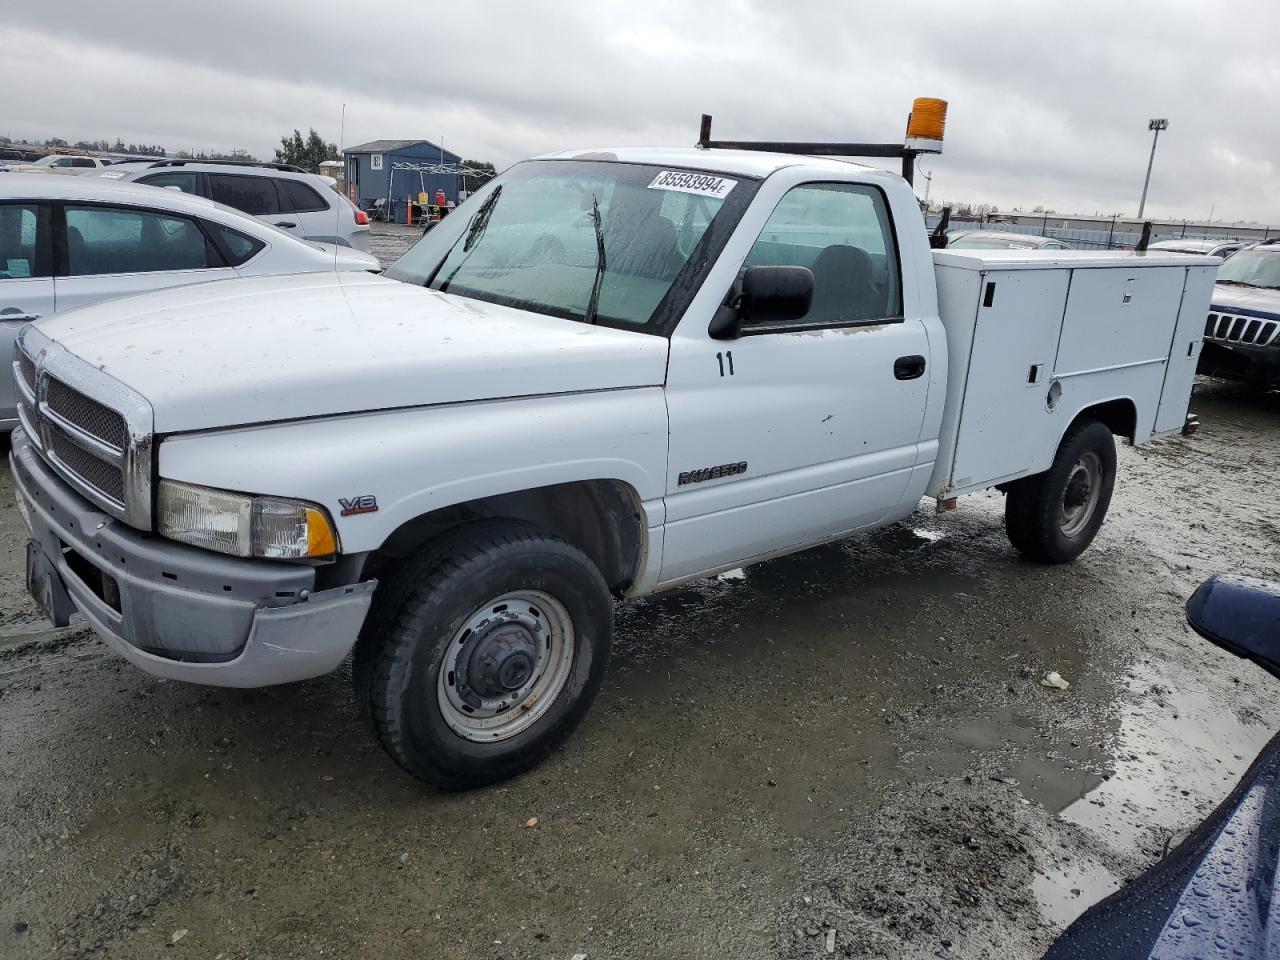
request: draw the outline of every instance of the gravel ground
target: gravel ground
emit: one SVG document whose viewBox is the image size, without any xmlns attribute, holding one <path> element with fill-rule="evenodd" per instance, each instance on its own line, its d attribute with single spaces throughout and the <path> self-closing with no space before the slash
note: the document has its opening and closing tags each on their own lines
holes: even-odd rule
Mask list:
<svg viewBox="0 0 1280 960">
<path fill-rule="evenodd" d="M 371 236 L 371 252 L 378 257 L 384 268 L 388 267 L 423 235 L 423 229 L 418 226 L 407 226 L 402 224 L 375 222 L 370 224 Z"/>
<path fill-rule="evenodd" d="M 236 692 L 158 681 L 125 665 L 83 629 L 47 630 L 22 591 L 22 538 L 7 467 L 0 472 L 0 957 L 441 958 L 891 957 L 1036 958 L 1071 917 L 1142 869 L 1219 801 L 1280 722 L 1275 680 L 1200 641 L 1184 626 L 1180 604 L 1203 577 L 1231 569 L 1280 578 L 1280 525 L 1271 510 L 1280 462 L 1280 400 L 1204 381 L 1193 404 L 1205 425 L 1199 436 L 1120 451 L 1120 478 L 1110 517 L 1093 548 L 1070 567 L 1044 568 L 1021 561 L 1004 538 L 999 494 L 970 497 L 951 515 L 922 510 L 904 524 L 620 607 L 615 662 L 599 701 L 575 737 L 540 769 L 502 786 L 463 794 L 439 795 L 406 778 L 375 745 L 354 712 L 347 672 L 287 687 Z M 1038 682 L 1051 669 L 1072 683 L 1062 692 Z"/>
</svg>

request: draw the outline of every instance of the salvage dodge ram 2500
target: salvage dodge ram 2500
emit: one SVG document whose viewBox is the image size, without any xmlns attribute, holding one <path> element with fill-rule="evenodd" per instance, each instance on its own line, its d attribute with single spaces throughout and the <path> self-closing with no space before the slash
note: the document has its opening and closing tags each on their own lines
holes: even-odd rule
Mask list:
<svg viewBox="0 0 1280 960">
<path fill-rule="evenodd" d="M 235 280 L 148 295 L 54 315 L 22 329 L 14 360 L 21 423 L 10 452 L 18 499 L 29 528 L 28 587 L 57 625 L 78 611 L 116 652 L 157 677 L 245 688 L 300 680 L 333 671 L 351 654 L 358 701 L 388 753 L 412 774 L 447 789 L 480 785 L 529 769 L 571 732 L 600 688 L 612 642 L 612 603 L 905 519 L 927 494 L 948 508 L 959 495 L 996 486 L 1006 494 L 1006 531 L 1016 549 L 1038 562 L 1070 562 L 1093 540 L 1112 498 L 1117 436 L 1138 444 L 1183 430 L 1217 261 L 1199 257 L 1012 250 L 933 251 L 911 186 L 895 173 L 810 153 L 723 148 L 705 138 L 697 148 L 566 152 L 520 163 L 488 183 L 382 275 L 331 274 Z"/>
</svg>

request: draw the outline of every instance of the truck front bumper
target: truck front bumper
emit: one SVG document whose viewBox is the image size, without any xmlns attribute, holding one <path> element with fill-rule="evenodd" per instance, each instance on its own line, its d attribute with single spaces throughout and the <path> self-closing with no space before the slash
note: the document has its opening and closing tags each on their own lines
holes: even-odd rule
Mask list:
<svg viewBox="0 0 1280 960">
<path fill-rule="evenodd" d="M 13 435 L 10 459 L 20 509 L 28 529 L 28 585 L 57 625 L 64 625 L 71 610 L 77 610 L 112 649 L 145 671 L 164 678 L 227 687 L 257 687 L 306 679 L 333 671 L 350 652 L 367 613 L 377 581 L 366 581 L 314 592 L 315 569 L 305 565 L 233 558 L 173 542 L 137 530 L 97 510 L 50 470 L 20 428 Z"/>
</svg>

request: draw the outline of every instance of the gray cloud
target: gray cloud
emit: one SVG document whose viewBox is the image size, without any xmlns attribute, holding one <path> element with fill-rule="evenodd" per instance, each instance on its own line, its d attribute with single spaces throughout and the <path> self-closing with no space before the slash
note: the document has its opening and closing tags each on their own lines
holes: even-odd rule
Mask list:
<svg viewBox="0 0 1280 960">
<path fill-rule="evenodd" d="M 943 96 L 951 103 L 946 154 L 931 161 L 934 196 L 1081 212 L 1135 211 L 1149 147 L 1148 117 L 1165 115 L 1172 122 L 1158 152 L 1147 212 L 1159 216 L 1280 221 L 1279 130 L 1271 121 L 1280 105 L 1280 67 L 1272 57 L 1280 10 L 1273 2 L 1078 2 L 842 3 L 835 0 L 706 0 L 702 3 L 491 3 L 427 7 L 398 0 L 362 5 L 287 0 L 111 4 L 72 0 L 60 5 L 19 4 L 7 11 L 0 49 L 8 91 L 0 134 L 161 142 L 172 149 L 241 147 L 267 157 L 281 133 L 311 126 L 337 141 L 341 104 L 346 102 L 346 143 L 384 137 L 443 138 L 450 149 L 502 165 L 531 154 L 573 146 L 690 143 L 701 111 L 713 112 L 718 133 L 742 138 L 897 139 L 914 95 Z"/>
</svg>

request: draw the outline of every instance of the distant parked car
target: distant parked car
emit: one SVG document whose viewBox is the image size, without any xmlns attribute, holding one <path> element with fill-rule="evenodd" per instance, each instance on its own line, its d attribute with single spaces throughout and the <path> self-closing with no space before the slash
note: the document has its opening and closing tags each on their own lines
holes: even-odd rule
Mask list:
<svg viewBox="0 0 1280 960">
<path fill-rule="evenodd" d="M 1014 249 L 1067 250 L 1072 248 L 1063 241 L 1052 238 L 1018 233 L 986 230 L 952 232 L 948 237 L 947 249 Z"/>
<path fill-rule="evenodd" d="M 96 157 L 69 155 L 49 155 L 29 163 L 17 163 L 9 162 L 3 166 L 7 172 L 20 173 L 82 175 L 100 170 L 109 165 L 107 161 Z"/>
<path fill-rule="evenodd" d="M 1219 270 L 1211 307 L 1205 325 L 1205 337 L 1198 368 L 1200 373 L 1262 386 L 1280 386 L 1280 243 L 1264 242 L 1241 250 L 1225 260 Z"/>
<path fill-rule="evenodd" d="M 189 194 L 206 197 L 262 219 L 303 239 L 349 246 L 366 252 L 370 250 L 369 217 L 333 188 L 333 181 L 287 164 L 161 159 L 150 161 L 129 161 L 117 164 L 99 174 L 105 178 L 178 189 Z"/>
<path fill-rule="evenodd" d="M 1148 245 L 1148 250 L 1215 256 L 1225 259 L 1238 251 L 1245 245 L 1242 241 L 1207 238 L 1180 238 L 1154 242 Z"/>
<path fill-rule="evenodd" d="M 0 356 L 8 360 L 20 326 L 43 315 L 118 297 L 169 287 L 227 278 L 340 270 L 375 271 L 381 267 L 372 254 L 343 247 L 302 241 L 255 218 L 203 198 L 95 178 L 31 177 L 0 177 Z M 17 425 L 12 378 L 0 376 L 0 434 Z"/>
</svg>

